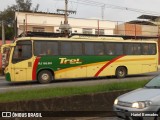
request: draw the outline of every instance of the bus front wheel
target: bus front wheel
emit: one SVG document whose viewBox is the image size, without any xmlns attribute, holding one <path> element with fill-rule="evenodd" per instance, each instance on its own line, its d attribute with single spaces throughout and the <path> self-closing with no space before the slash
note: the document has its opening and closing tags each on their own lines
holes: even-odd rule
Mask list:
<svg viewBox="0 0 160 120">
<path fill-rule="evenodd" d="M 127 71 L 125 67 L 118 67 L 116 70 L 116 77 L 119 78 L 125 78 L 127 74 Z"/>
<path fill-rule="evenodd" d="M 53 77 L 51 72 L 47 70 L 43 70 L 39 72 L 38 77 L 38 82 L 42 84 L 50 83 L 51 82 Z"/>
</svg>

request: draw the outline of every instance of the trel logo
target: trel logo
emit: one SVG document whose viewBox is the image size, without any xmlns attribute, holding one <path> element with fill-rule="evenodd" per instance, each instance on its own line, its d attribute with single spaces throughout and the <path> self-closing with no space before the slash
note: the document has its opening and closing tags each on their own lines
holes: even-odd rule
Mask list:
<svg viewBox="0 0 160 120">
<path fill-rule="evenodd" d="M 60 58 L 59 57 L 60 61 L 60 64 L 82 64 L 82 61 L 78 58 L 74 59 Z"/>
</svg>

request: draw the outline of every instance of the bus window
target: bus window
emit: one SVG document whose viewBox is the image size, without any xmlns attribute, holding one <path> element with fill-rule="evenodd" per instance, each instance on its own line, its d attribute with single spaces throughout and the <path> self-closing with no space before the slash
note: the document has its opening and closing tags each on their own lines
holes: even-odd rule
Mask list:
<svg viewBox="0 0 160 120">
<path fill-rule="evenodd" d="M 47 42 L 46 45 L 47 45 L 46 50 L 47 55 L 58 55 L 58 43 L 56 42 Z"/>
<path fill-rule="evenodd" d="M 103 43 L 95 43 L 95 55 L 104 55 L 104 47 Z"/>
<path fill-rule="evenodd" d="M 94 43 L 88 43 L 90 42 L 84 44 L 85 46 L 85 55 L 94 55 Z"/>
<path fill-rule="evenodd" d="M 115 55 L 116 52 L 115 49 L 116 51 L 115 47 L 115 43 L 106 43 L 105 46 L 105 51 L 107 55 Z"/>
<path fill-rule="evenodd" d="M 71 42 L 61 42 L 61 55 L 72 55 L 72 47 Z"/>
<path fill-rule="evenodd" d="M 82 55 L 83 54 L 82 47 L 82 43 L 78 42 L 73 42 L 72 45 L 73 50 L 72 51 L 73 55 Z"/>
<path fill-rule="evenodd" d="M 19 42 L 17 44 L 15 48 L 14 49 L 12 62 L 14 63 L 19 62 L 23 60 L 24 60 L 28 59 L 32 57 L 32 48 L 31 41 L 24 41 L 23 43 Z"/>
<path fill-rule="evenodd" d="M 141 48 L 140 44 L 136 44 L 138 43 L 134 44 L 133 45 L 134 49 L 133 50 L 133 54 L 136 55 L 140 55 L 141 53 Z"/>
<path fill-rule="evenodd" d="M 116 55 L 123 55 L 124 54 L 123 51 L 123 44 L 121 43 L 116 43 Z"/>
<path fill-rule="evenodd" d="M 142 44 L 142 54 L 144 55 L 148 55 L 149 53 L 149 44 Z"/>
<path fill-rule="evenodd" d="M 132 43 L 125 43 L 124 46 L 124 54 L 129 55 L 133 55 L 134 53 L 134 47 Z"/>
<path fill-rule="evenodd" d="M 156 53 L 156 44 L 149 44 L 149 54 L 151 55 L 155 55 Z"/>
<path fill-rule="evenodd" d="M 58 55 L 58 42 L 52 41 L 35 41 L 34 44 L 34 54 L 35 56 L 50 55 Z"/>
</svg>

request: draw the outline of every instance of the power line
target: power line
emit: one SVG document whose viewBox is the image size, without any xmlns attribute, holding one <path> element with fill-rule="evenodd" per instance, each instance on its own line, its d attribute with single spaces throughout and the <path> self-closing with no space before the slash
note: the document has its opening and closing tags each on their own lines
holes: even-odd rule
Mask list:
<svg viewBox="0 0 160 120">
<path fill-rule="evenodd" d="M 140 13 L 154 15 L 160 15 L 160 13 L 152 11 L 147 11 L 145 10 L 132 8 L 119 6 L 111 4 L 102 3 L 94 1 L 88 0 L 80 0 L 76 1 L 71 1 L 74 3 L 86 5 L 93 6 L 102 7 L 103 5 L 105 9 L 106 8 L 117 9 L 130 11 Z"/>
</svg>

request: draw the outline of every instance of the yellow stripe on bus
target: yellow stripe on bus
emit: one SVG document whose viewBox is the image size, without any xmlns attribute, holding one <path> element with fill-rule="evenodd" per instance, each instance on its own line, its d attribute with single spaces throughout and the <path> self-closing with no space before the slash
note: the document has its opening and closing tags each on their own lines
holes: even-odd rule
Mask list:
<svg viewBox="0 0 160 120">
<path fill-rule="evenodd" d="M 77 67 L 64 68 L 65 69 L 61 68 L 63 69 L 60 68 L 60 70 L 55 71 L 55 74 L 58 74 L 73 70 L 77 69 L 78 68 L 88 67 L 93 66 L 100 65 L 98 66 L 106 64 L 106 63 L 110 61 L 105 61 L 103 62 L 93 63 L 84 65 L 76 66 Z M 113 63 L 120 62 L 125 62 L 136 61 L 134 62 L 139 61 L 143 61 L 152 60 L 156 60 L 156 58 L 143 58 L 139 59 L 140 58 L 136 59 L 130 59 L 118 60 L 115 62 Z"/>
<path fill-rule="evenodd" d="M 56 74 L 63 73 L 61 72 L 66 72 L 70 70 L 73 70 L 79 68 L 83 67 L 81 68 L 85 67 L 94 66 L 102 64 L 102 65 L 110 61 L 104 61 L 106 62 L 101 62 L 88 64 L 78 66 L 74 67 L 67 68 L 61 69 L 57 71 L 55 71 Z"/>
<path fill-rule="evenodd" d="M 152 60 L 156 60 L 156 58 L 142 58 L 140 59 L 131 59 L 119 60 L 115 61 L 118 62 L 122 62 L 135 61 L 139 61 Z"/>
</svg>

